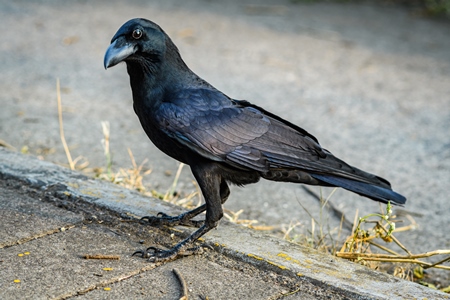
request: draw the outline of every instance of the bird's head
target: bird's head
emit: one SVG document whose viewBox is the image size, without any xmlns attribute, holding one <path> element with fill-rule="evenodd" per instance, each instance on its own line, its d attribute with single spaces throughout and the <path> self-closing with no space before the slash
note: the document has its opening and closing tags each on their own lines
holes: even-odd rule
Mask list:
<svg viewBox="0 0 450 300">
<path fill-rule="evenodd" d="M 104 65 L 105 69 L 114 66 L 123 61 L 127 62 L 128 65 L 136 63 L 142 66 L 154 67 L 157 64 L 163 60 L 166 53 L 166 44 L 168 37 L 158 25 L 146 19 L 132 19 L 123 24 L 111 40 L 111 43 L 106 52 L 104 58 Z"/>
</svg>

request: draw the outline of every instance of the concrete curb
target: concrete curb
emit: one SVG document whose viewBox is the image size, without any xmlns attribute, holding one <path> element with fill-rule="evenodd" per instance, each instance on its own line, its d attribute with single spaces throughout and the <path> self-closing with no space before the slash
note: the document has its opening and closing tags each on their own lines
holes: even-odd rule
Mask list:
<svg viewBox="0 0 450 300">
<path fill-rule="evenodd" d="M 363 266 L 327 255 L 254 231 L 222 221 L 218 229 L 207 234 L 204 238 L 218 252 L 239 261 L 244 261 L 263 270 L 269 270 L 302 280 L 307 280 L 323 288 L 343 292 L 353 299 L 450 299 L 449 295 L 382 273 L 373 271 Z M 161 211 L 173 215 L 180 213 L 181 209 L 165 202 L 143 196 L 137 193 L 106 182 L 91 179 L 81 174 L 56 165 L 14 152 L 0 149 L 0 178 L 18 181 L 35 189 L 43 190 L 56 187 L 55 192 L 68 199 L 80 199 L 121 213 L 129 212 L 138 216 L 153 215 Z"/>
</svg>

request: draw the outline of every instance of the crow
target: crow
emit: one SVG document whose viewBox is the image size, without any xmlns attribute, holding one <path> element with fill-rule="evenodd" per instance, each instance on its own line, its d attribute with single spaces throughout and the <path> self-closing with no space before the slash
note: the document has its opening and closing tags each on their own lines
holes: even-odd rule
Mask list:
<svg viewBox="0 0 450 300">
<path fill-rule="evenodd" d="M 133 100 L 133 107 L 145 132 L 156 147 L 171 157 L 189 166 L 201 190 L 206 204 L 175 217 L 163 213 L 142 218 L 152 225 L 181 225 L 197 227 L 196 231 L 169 250 L 163 250 L 152 247 L 136 253 L 154 262 L 168 261 L 183 255 L 188 255 L 201 252 L 198 247 L 192 246 L 193 242 L 216 226 L 223 215 L 222 205 L 230 194 L 228 183 L 240 186 L 258 182 L 262 178 L 274 181 L 299 183 L 322 186 L 339 187 L 380 202 L 402 205 L 407 201 L 405 197 L 393 191 L 387 180 L 349 165 L 321 146 L 316 138 L 305 130 L 258 106 L 247 101 L 230 98 L 191 71 L 182 59 L 177 48 L 168 35 L 157 24 L 145 19 L 137 18 L 125 22 L 113 37 L 104 57 L 104 68 L 108 68 L 125 61 L 129 76 Z M 191 219 L 206 210 L 205 221 L 197 221 Z"/>
</svg>

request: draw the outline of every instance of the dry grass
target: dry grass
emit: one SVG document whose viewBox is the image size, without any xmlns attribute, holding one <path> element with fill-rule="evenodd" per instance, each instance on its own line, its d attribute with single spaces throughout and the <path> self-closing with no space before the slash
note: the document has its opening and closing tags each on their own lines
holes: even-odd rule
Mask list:
<svg viewBox="0 0 450 300">
<path fill-rule="evenodd" d="M 309 213 L 312 225 L 309 235 L 299 235 L 292 239 L 290 233 L 299 223 L 289 226 L 285 232 L 285 238 L 330 254 L 362 264 L 370 268 L 386 272 L 406 280 L 414 281 L 432 288 L 438 288 L 432 283 L 425 281 L 424 270 L 434 268 L 450 271 L 450 266 L 443 264 L 450 261 L 450 249 L 429 251 L 424 253 L 414 254 L 404 246 L 396 236 L 396 233 L 414 230 L 418 226 L 412 216 L 404 215 L 409 224 L 398 228 L 395 224 L 403 224 L 406 220 L 402 220 L 393 214 L 391 205 L 387 204 L 384 211 L 359 217 L 357 210 L 351 228 L 351 234 L 341 241 L 340 236 L 342 232 L 342 227 L 350 224 L 342 212 L 337 211 L 328 201 L 330 196 L 324 199 L 310 191 L 307 192 L 320 201 L 321 209 L 319 222 Z M 328 228 L 326 234 L 323 227 L 327 227 L 327 221 L 322 216 L 326 207 L 341 219 L 339 227 L 332 230 Z M 431 263 L 423 260 L 430 257 L 436 257 L 437 261 Z M 440 286 L 440 291 L 450 292 L 450 286 L 444 287 Z M 391 249 L 399 248 L 402 253 Z M 433 278 L 428 278 L 427 281 L 433 281 Z M 308 210 L 300 203 L 304 210 Z"/>
<path fill-rule="evenodd" d="M 69 167 L 72 170 L 82 170 L 86 168 L 89 164 L 87 160 L 84 157 L 80 156 L 74 159 L 73 160 L 68 146 L 65 137 L 64 131 L 64 127 L 62 111 L 62 103 L 60 89 L 60 82 L 58 77 L 56 83 L 57 102 L 58 108 L 58 113 L 59 129 L 61 141 L 68 161 Z M 22 152 L 25 151 L 22 147 Z"/>
</svg>

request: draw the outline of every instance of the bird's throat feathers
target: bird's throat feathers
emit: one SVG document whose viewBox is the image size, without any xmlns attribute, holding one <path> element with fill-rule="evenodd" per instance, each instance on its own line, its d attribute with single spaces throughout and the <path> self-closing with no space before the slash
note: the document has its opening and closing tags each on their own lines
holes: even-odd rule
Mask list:
<svg viewBox="0 0 450 300">
<path fill-rule="evenodd" d="M 134 102 L 140 106 L 144 106 L 148 108 L 156 106 L 163 101 L 165 91 L 164 87 L 181 88 L 191 86 L 193 82 L 199 82 L 198 77 L 190 70 L 182 59 L 176 47 L 167 36 L 165 53 L 156 53 L 144 55 L 140 54 L 137 59 L 132 59 L 126 61 Z M 144 99 L 146 103 L 136 103 Z"/>
</svg>

